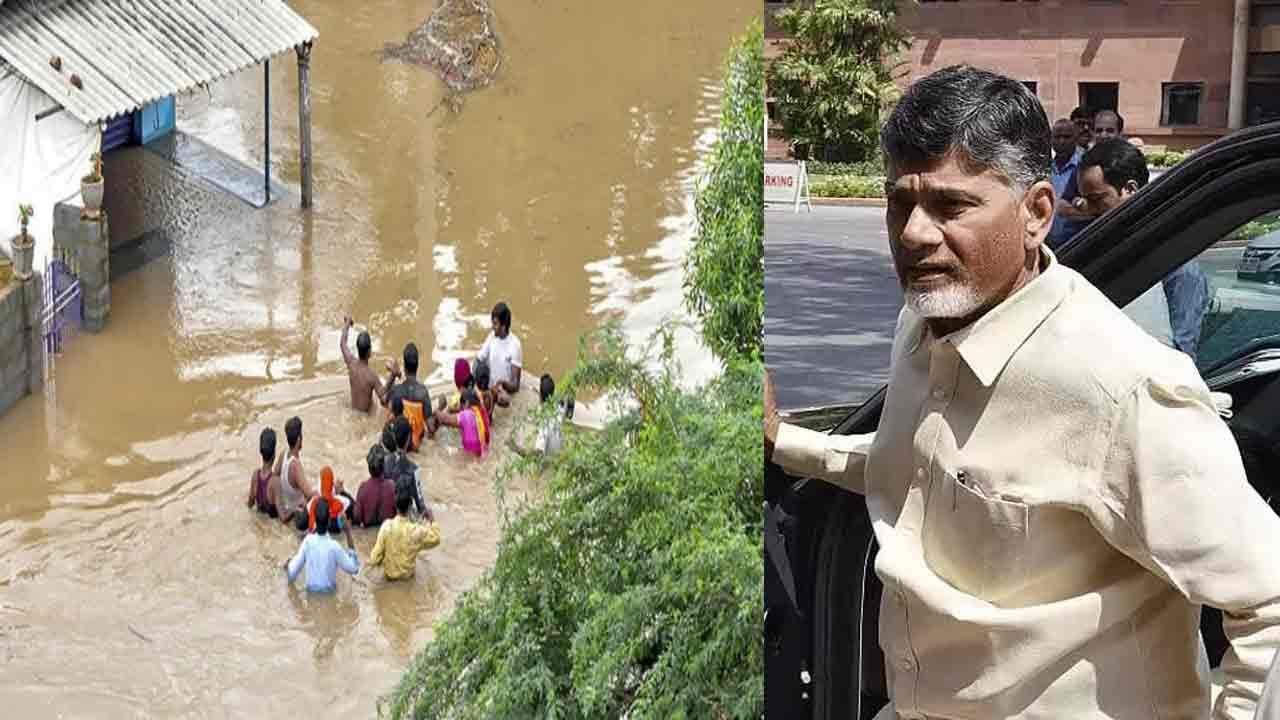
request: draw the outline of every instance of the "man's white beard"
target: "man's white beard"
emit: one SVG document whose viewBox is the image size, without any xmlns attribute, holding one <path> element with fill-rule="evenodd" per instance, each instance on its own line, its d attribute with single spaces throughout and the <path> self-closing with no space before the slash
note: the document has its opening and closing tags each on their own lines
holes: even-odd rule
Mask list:
<svg viewBox="0 0 1280 720">
<path fill-rule="evenodd" d="M 961 283 L 952 282 L 939 287 L 925 289 L 908 286 L 904 293 L 905 305 L 922 318 L 964 318 L 977 311 L 982 305 L 981 299 L 971 287 Z"/>
</svg>

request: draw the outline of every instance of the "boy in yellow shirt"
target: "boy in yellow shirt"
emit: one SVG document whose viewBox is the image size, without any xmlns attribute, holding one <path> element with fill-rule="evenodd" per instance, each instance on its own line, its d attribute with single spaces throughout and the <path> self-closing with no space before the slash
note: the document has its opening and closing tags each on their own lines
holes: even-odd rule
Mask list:
<svg viewBox="0 0 1280 720">
<path fill-rule="evenodd" d="M 398 493 L 396 499 L 396 516 L 381 525 L 370 559 L 370 566 L 382 565 L 386 580 L 412 579 L 415 575 L 417 555 L 422 551 L 436 547 L 440 542 L 439 530 L 429 509 L 421 522 L 414 522 L 408 516 L 413 501 L 409 493 Z"/>
</svg>

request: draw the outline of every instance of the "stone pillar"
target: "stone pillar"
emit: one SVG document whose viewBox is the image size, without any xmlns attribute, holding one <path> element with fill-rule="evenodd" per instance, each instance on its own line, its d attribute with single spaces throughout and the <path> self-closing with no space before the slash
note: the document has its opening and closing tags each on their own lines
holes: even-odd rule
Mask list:
<svg viewBox="0 0 1280 720">
<path fill-rule="evenodd" d="M 111 302 L 109 256 L 109 236 L 107 219 L 104 214 L 99 220 L 81 220 L 76 253 L 83 303 L 83 329 L 96 333 L 104 329 Z"/>
<path fill-rule="evenodd" d="M 296 47 L 298 62 L 300 161 L 301 189 L 301 207 L 306 208 L 312 207 L 313 194 L 312 173 L 311 110 L 309 71 L 309 65 L 312 43 L 306 42 Z"/>
<path fill-rule="evenodd" d="M 1233 37 L 1232 46 L 1230 84 L 1229 88 L 1228 129 L 1235 130 L 1242 128 L 1245 121 L 1246 79 L 1248 56 L 1249 16 L 1251 0 L 1235 0 L 1234 5 Z"/>
<path fill-rule="evenodd" d="M 98 219 L 88 219 L 81 216 L 81 206 L 70 203 L 60 203 L 55 206 L 53 231 L 55 252 L 64 251 L 74 265 L 73 271 L 79 276 L 83 301 L 83 329 L 96 333 L 104 329 L 107 315 L 110 309 L 110 269 L 109 265 L 110 243 L 108 219 L 106 213 L 102 213 Z"/>
<path fill-rule="evenodd" d="M 0 415 L 8 410 L 22 398 L 39 388 L 43 380 L 43 362 L 41 318 L 41 276 L 33 272 L 31 279 L 22 280 L 14 279 L 0 289 Z"/>
<path fill-rule="evenodd" d="M 25 328 L 23 335 L 27 342 L 27 393 L 34 393 L 40 390 L 43 385 L 46 359 L 43 346 L 44 341 L 43 314 L 43 278 L 40 274 L 32 272 L 32 277 L 23 283 Z"/>
<path fill-rule="evenodd" d="M 26 394 L 29 385 L 28 368 L 28 344 L 24 332 L 27 327 L 22 281 L 14 279 L 0 289 L 0 413 L 4 412 Z"/>
</svg>

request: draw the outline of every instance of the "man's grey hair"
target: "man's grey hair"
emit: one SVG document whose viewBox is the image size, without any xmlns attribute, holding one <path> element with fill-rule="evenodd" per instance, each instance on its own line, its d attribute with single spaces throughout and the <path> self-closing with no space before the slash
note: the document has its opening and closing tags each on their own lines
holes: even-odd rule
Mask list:
<svg viewBox="0 0 1280 720">
<path fill-rule="evenodd" d="M 881 145 L 889 164 L 899 167 L 903 164 L 935 161 L 952 154 L 974 170 L 991 170 L 1004 177 L 1013 191 L 1020 194 L 1036 182 L 1050 177 L 1051 151 L 1051 131 L 1047 116 L 1040 102 L 1022 82 L 964 64 L 939 70 L 917 81 L 908 88 L 882 128 Z"/>
</svg>

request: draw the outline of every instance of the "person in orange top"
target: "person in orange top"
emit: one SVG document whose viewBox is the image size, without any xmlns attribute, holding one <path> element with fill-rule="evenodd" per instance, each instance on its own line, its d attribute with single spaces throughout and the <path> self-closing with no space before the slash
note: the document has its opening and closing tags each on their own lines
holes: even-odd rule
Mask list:
<svg viewBox="0 0 1280 720">
<path fill-rule="evenodd" d="M 351 506 L 352 500 L 340 484 L 336 484 L 333 470 L 328 466 L 324 466 L 321 471 L 320 493 L 312 498 L 307 504 L 308 520 L 308 532 L 314 532 L 316 527 L 316 507 L 318 503 L 323 502 L 327 503 L 329 517 L 333 519 L 335 526 L 341 527 L 341 519 Z"/>
<path fill-rule="evenodd" d="M 436 428 L 428 388 L 418 380 L 419 358 L 417 346 L 413 343 L 408 343 L 403 353 L 404 363 L 403 380 L 391 387 L 388 392 L 386 405 L 390 408 L 396 399 L 400 399 L 406 416 L 413 426 L 413 439 L 412 448 L 416 449 L 420 444 L 423 436 L 433 436 Z M 389 361 L 388 367 L 393 376 L 400 376 L 400 369 L 393 361 Z M 393 414 L 389 419 L 395 419 Z"/>
</svg>

